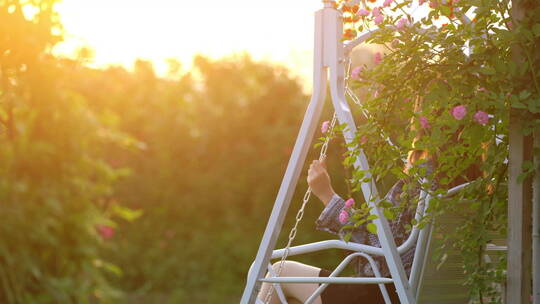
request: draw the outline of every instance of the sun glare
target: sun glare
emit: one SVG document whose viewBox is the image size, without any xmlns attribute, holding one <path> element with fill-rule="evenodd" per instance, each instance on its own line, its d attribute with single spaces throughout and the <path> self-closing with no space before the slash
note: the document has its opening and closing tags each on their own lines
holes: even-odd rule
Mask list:
<svg viewBox="0 0 540 304">
<path fill-rule="evenodd" d="M 63 2 L 57 7 L 65 30 L 65 41 L 54 50 L 59 55 L 71 56 L 82 46 L 90 47 L 94 52 L 93 65 L 99 67 L 114 64 L 130 67 L 135 59 L 142 58 L 152 61 L 158 73 L 163 74 L 166 70 L 166 59 L 173 58 L 180 60 L 184 69 L 188 69 L 193 55 L 200 53 L 215 58 L 241 52 L 247 52 L 257 59 L 268 60 L 286 65 L 297 75 L 308 79 L 311 73 L 313 30 L 313 12 L 322 7 L 322 2 L 318 0 L 275 1 L 223 0 L 189 1 L 163 0 L 144 1 L 139 0 L 92 0 L 71 0 Z"/>
</svg>

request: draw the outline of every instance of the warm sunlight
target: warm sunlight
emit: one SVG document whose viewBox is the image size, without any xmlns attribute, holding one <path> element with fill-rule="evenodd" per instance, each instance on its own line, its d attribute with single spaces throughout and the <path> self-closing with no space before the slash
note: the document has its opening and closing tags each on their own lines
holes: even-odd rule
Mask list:
<svg viewBox="0 0 540 304">
<path fill-rule="evenodd" d="M 121 64 L 130 68 L 135 58 L 144 58 L 153 61 L 159 73 L 166 72 L 165 59 L 170 58 L 179 59 L 184 66 L 189 65 L 194 54 L 200 53 L 213 57 L 220 57 L 233 53 L 247 51 L 256 59 L 265 59 L 285 64 L 293 70 L 295 74 L 305 77 L 311 73 L 313 29 L 313 12 L 323 6 L 320 0 L 305 0 L 289 1 L 285 0 L 267 1 L 234 0 L 228 1 L 215 0 L 193 1 L 156 0 L 152 1 L 132 0 L 118 0 L 114 1 L 98 0 L 91 1 L 77 0 L 63 1 L 58 7 L 66 32 L 66 41 L 57 47 L 56 53 L 68 55 L 81 46 L 89 46 L 95 51 L 94 65 Z"/>
<path fill-rule="evenodd" d="M 540 52 L 540 9 L 533 9 L 536 0 L 0 0 L 0 304 L 99 303 L 159 304 L 164 303 L 235 303 L 246 304 L 317 303 L 321 304 L 386 303 L 420 304 L 540 303 L 540 237 L 540 176 Z"/>
</svg>

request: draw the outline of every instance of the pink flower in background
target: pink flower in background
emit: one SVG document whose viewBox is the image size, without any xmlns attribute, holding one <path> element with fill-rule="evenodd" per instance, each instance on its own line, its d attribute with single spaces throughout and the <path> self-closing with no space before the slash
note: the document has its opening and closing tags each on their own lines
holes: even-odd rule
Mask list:
<svg viewBox="0 0 540 304">
<path fill-rule="evenodd" d="M 390 6 L 393 1 L 394 0 L 385 0 L 383 4 L 383 7 L 387 7 Z"/>
<path fill-rule="evenodd" d="M 105 240 L 111 239 L 114 236 L 115 232 L 114 228 L 109 226 L 103 225 L 97 225 L 96 228 L 101 237 Z"/>
<path fill-rule="evenodd" d="M 379 90 L 375 90 L 373 94 L 373 96 L 374 98 L 378 98 L 379 96 Z"/>
<path fill-rule="evenodd" d="M 506 21 L 507 28 L 509 29 L 513 29 L 513 25 L 512 21 L 508 21 L 507 23 Z"/>
<path fill-rule="evenodd" d="M 428 1 L 426 0 L 419 0 L 419 5 L 422 5 Z"/>
<path fill-rule="evenodd" d="M 404 29 L 408 24 L 408 20 L 406 18 L 402 18 L 397 22 L 396 27 L 399 31 L 400 30 Z"/>
<path fill-rule="evenodd" d="M 461 120 L 466 116 L 467 112 L 467 110 L 465 106 L 463 105 L 458 105 L 460 106 L 455 106 L 451 111 L 452 116 L 457 120 Z"/>
<path fill-rule="evenodd" d="M 357 13 L 357 15 L 362 16 L 364 17 L 369 15 L 371 13 L 368 10 L 364 9 L 360 9 Z"/>
<path fill-rule="evenodd" d="M 477 90 L 481 92 L 486 92 L 487 90 L 483 87 L 482 87 Z"/>
<path fill-rule="evenodd" d="M 431 126 L 428 121 L 426 117 L 422 116 L 420 117 L 419 118 L 420 124 L 423 129 L 427 129 L 431 128 Z"/>
<path fill-rule="evenodd" d="M 374 63 L 377 65 L 381 63 L 382 59 L 382 54 L 380 52 L 376 52 L 374 56 Z"/>
<path fill-rule="evenodd" d="M 430 0 L 429 5 L 430 8 L 434 8 L 438 7 L 438 2 L 435 0 Z"/>
<path fill-rule="evenodd" d="M 367 138 L 364 134 L 360 139 L 360 141 L 359 139 L 361 145 L 363 145 L 367 143 Z"/>
<path fill-rule="evenodd" d="M 362 68 L 363 67 L 359 66 L 353 69 L 351 73 L 351 77 L 356 80 L 360 80 L 360 73 L 362 72 Z"/>
<path fill-rule="evenodd" d="M 406 103 L 409 103 L 411 99 L 412 98 L 408 98 L 404 99 L 405 104 Z"/>
<path fill-rule="evenodd" d="M 350 209 L 354 204 L 355 203 L 354 199 L 351 198 L 349 199 L 345 202 L 345 208 Z"/>
<path fill-rule="evenodd" d="M 381 15 L 378 16 L 374 18 L 374 22 L 376 25 L 380 25 L 384 20 L 384 17 Z"/>
<path fill-rule="evenodd" d="M 322 133 L 326 133 L 328 131 L 330 124 L 330 122 L 328 121 L 324 121 L 321 125 L 321 131 Z"/>
<path fill-rule="evenodd" d="M 475 113 L 473 117 L 476 122 L 482 125 L 486 125 L 489 121 L 489 116 L 486 112 L 480 111 L 479 111 Z"/>
<path fill-rule="evenodd" d="M 340 223 L 344 224 L 347 223 L 347 222 L 349 218 L 349 214 L 346 210 L 342 210 L 339 215 L 339 219 Z"/>
</svg>

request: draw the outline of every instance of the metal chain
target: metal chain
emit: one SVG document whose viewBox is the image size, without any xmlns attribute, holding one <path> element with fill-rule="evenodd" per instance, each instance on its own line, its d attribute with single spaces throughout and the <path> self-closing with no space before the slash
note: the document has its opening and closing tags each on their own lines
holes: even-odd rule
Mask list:
<svg viewBox="0 0 540 304">
<path fill-rule="evenodd" d="M 284 249 L 284 253 L 279 264 L 279 267 L 277 271 L 275 276 L 279 277 L 281 274 L 284 262 L 287 258 L 290 252 L 290 248 L 294 239 L 295 239 L 298 230 L 298 226 L 304 215 L 306 206 L 309 201 L 312 191 L 311 187 L 308 187 L 304 195 L 302 204 L 296 215 L 294 227 L 290 231 L 287 244 Z M 326 156 L 327 151 L 331 136 L 327 136 L 321 148 L 319 157 L 319 161 L 322 161 Z M 269 289 L 265 297 L 264 303 L 268 304 L 272 298 L 272 292 L 273 288 L 273 284 Z M 329 129 L 330 135 L 333 130 L 335 126 L 337 119 L 336 113 L 334 113 Z"/>
<path fill-rule="evenodd" d="M 276 273 L 275 277 L 279 277 L 281 274 L 284 262 L 288 257 L 292 243 L 296 236 L 298 230 L 298 226 L 304 215 L 306 206 L 309 201 L 312 191 L 309 186 L 304 195 L 302 204 L 296 215 L 294 227 L 290 231 L 287 244 L 284 249 L 284 253 L 279 264 L 279 267 Z M 345 86 L 345 91 L 356 104 L 360 105 L 360 101 L 348 86 L 349 82 L 351 65 L 351 60 L 350 56 L 347 56 L 346 65 L 346 70 L 344 82 Z M 319 156 L 319 161 L 322 161 L 326 157 L 331 135 L 327 136 L 321 148 Z M 265 297 L 264 303 L 267 304 L 271 301 L 273 294 L 272 292 L 273 288 L 273 284 L 269 289 Z M 334 113 L 329 129 L 330 134 L 334 129 L 337 119 L 336 113 Z"/>
<path fill-rule="evenodd" d="M 345 92 L 356 105 L 360 106 L 360 109 L 365 118 L 369 119 L 372 118 L 369 112 L 365 109 L 361 103 L 360 99 L 356 95 L 353 90 L 348 87 L 348 81 L 350 77 L 351 59 L 352 58 L 348 57 L 346 63 L 347 61 L 347 67 L 345 79 Z M 397 145 L 392 142 L 389 136 L 388 136 L 381 130 L 379 130 L 380 135 L 389 145 L 393 147 L 397 147 Z"/>
</svg>

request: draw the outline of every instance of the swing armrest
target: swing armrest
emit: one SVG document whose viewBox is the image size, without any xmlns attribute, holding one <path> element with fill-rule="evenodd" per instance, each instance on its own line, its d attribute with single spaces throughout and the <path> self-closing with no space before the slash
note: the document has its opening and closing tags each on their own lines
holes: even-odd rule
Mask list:
<svg viewBox="0 0 540 304">
<path fill-rule="evenodd" d="M 357 252 L 362 252 L 378 256 L 385 256 L 381 248 L 351 242 L 347 242 L 339 240 L 326 240 L 307 244 L 290 247 L 288 256 L 291 256 L 320 251 L 328 249 L 340 249 L 349 250 Z M 285 249 L 279 249 L 273 251 L 271 259 L 281 258 L 285 254 Z"/>
</svg>

